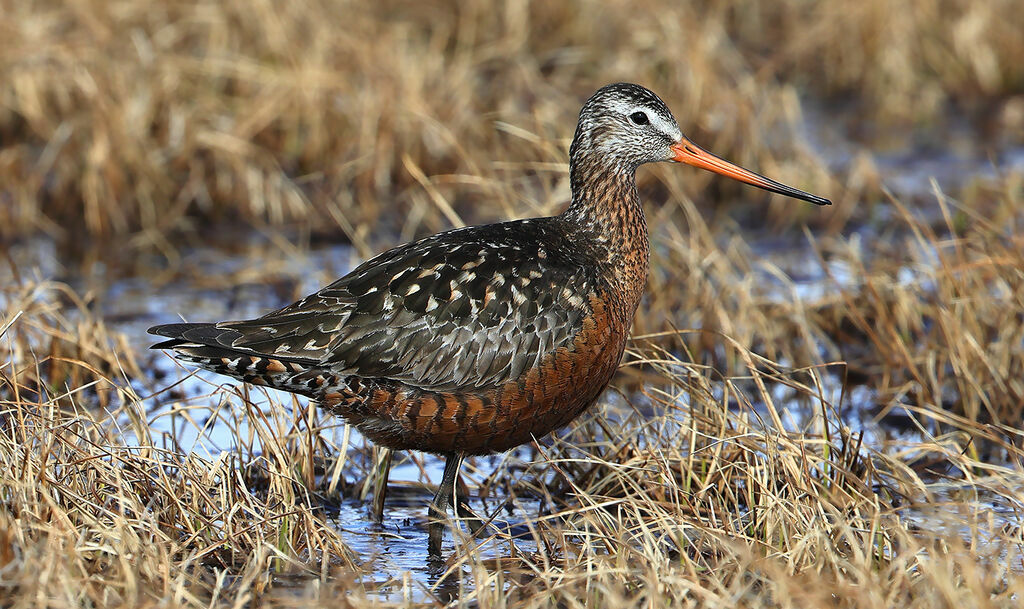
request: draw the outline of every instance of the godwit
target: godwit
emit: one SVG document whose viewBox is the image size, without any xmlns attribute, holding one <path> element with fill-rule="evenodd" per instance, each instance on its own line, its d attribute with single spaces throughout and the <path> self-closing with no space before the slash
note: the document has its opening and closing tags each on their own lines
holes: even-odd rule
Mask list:
<svg viewBox="0 0 1024 609">
<path fill-rule="evenodd" d="M 600 88 L 583 106 L 570 150 L 571 205 L 560 215 L 451 230 L 383 252 L 318 292 L 257 319 L 211 323 L 177 323 L 152 327 L 148 332 L 171 338 L 154 346 L 210 370 L 242 380 L 308 396 L 357 427 L 368 438 L 389 448 L 427 451 L 447 457 L 442 481 L 430 506 L 429 554 L 440 556 L 444 517 L 463 457 L 507 450 L 566 425 L 597 400 L 618 366 L 648 274 L 648 231 L 635 184 L 635 170 L 644 163 L 666 161 L 688 163 L 776 193 L 827 206 L 830 201 L 770 180 L 706 152 L 684 136 L 663 100 L 639 85 L 619 83 Z"/>
</svg>

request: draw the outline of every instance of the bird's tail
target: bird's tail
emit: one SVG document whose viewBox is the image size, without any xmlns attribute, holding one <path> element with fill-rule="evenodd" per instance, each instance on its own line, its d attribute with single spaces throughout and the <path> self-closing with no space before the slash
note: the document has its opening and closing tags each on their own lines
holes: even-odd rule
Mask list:
<svg viewBox="0 0 1024 609">
<path fill-rule="evenodd" d="M 211 323 L 178 323 L 151 327 L 147 332 L 170 339 L 152 345 L 150 349 L 168 349 L 173 351 L 176 358 L 189 362 L 205 369 L 249 383 L 271 387 L 312 397 L 318 397 L 324 387 L 336 382 L 334 375 L 314 362 L 303 358 L 288 358 L 255 352 L 251 350 L 233 348 L 228 341 L 231 335 Z"/>
</svg>

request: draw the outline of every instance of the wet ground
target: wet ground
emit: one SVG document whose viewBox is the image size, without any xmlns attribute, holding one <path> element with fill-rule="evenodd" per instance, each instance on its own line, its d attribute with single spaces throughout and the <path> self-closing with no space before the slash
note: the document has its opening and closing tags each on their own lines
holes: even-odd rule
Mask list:
<svg viewBox="0 0 1024 609">
<path fill-rule="evenodd" d="M 250 234 L 183 252 L 182 273 L 124 276 L 98 263 L 85 277 L 61 267 L 54 245 L 44 238 L 23 242 L 8 251 L 21 275 L 67 280 L 79 293 L 91 293 L 110 328 L 122 333 L 145 355 L 140 363 L 153 374 L 152 385 L 137 388 L 145 396 L 172 385 L 198 406 L 224 380 L 208 373 L 194 376 L 164 353 L 144 351 L 154 339 L 145 333 L 148 326 L 177 320 L 199 321 L 254 317 L 288 303 L 346 273 L 358 260 L 348 245 L 322 244 L 295 250 L 286 239 Z M 450 596 L 470 582 L 449 577 L 438 585 L 439 571 L 427 562 L 425 516 L 432 488 L 440 479 L 443 463 L 433 456 L 398 454 L 391 473 L 389 499 L 382 524 L 369 517 L 369 501 L 350 496 L 323 510 L 342 532 L 347 543 L 374 568 L 367 580 L 382 598 L 407 595 L 411 585 L 418 595 Z M 769 286 L 766 297 L 780 301 L 798 298 L 812 302 L 842 283 L 856 281 L 849 270 L 838 264 L 824 269 L 807 243 L 779 242 L 773 237 L 755 234 L 743 236 L 763 263 L 755 269 L 758 285 Z M 919 428 L 906 413 L 892 412 L 878 418 L 874 394 L 869 387 L 843 387 L 838 377 L 825 377 L 825 398 L 841 410 L 836 414 L 850 430 L 863 434 L 865 446 L 881 450 L 891 444 L 925 441 L 930 430 Z M 933 176 L 950 184 L 1024 167 L 1024 150 L 996 160 L 958 157 L 950 153 L 910 158 L 897 155 L 885 162 L 893 175 L 887 181 L 895 192 L 920 197 L 930 191 L 929 179 Z M 218 413 L 220 418 L 207 415 L 197 419 L 166 410 L 166 394 L 148 398 L 148 423 L 155 435 L 164 435 L 171 444 L 211 457 L 237 448 L 231 442 L 248 423 L 236 413 Z M 773 390 L 785 426 L 793 430 L 809 430 L 821 413 L 808 411 L 792 390 L 780 385 Z M 1011 506 L 994 496 L 974 499 L 990 505 L 992 519 L 1013 527 L 1017 517 Z M 325 429 L 325 439 L 335 446 L 366 447 L 356 432 L 345 441 L 343 424 Z M 471 487 L 485 477 L 501 457 L 473 460 L 466 469 Z M 931 513 L 949 505 L 907 506 L 902 516 L 929 527 Z M 517 514 L 536 514 L 537 505 L 515 504 L 511 526 Z M 493 514 L 501 507 L 494 502 L 472 504 L 479 513 Z M 482 548 L 497 557 L 507 550 L 499 543 Z M 945 492 L 951 504 L 957 503 L 957 490 L 953 484 Z M 771 268 L 781 269 L 789 281 L 781 281 Z M 914 282 L 912 268 L 900 277 Z M 276 400 L 287 405 L 292 401 L 281 394 Z M 354 455 L 352 459 L 367 459 L 365 450 Z M 833 150 L 833 156 L 841 160 L 843 150 Z M 270 408 L 265 395 L 257 403 Z M 131 432 L 126 432 L 125 443 L 132 444 Z M 870 228 L 864 227 L 864 238 L 870 239 Z M 529 458 L 521 453 L 510 458 Z"/>
</svg>

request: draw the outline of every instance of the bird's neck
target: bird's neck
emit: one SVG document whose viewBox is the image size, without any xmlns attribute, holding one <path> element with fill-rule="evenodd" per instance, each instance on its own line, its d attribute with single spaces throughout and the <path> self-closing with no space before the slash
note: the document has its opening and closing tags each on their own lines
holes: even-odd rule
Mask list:
<svg viewBox="0 0 1024 609">
<path fill-rule="evenodd" d="M 635 184 L 635 167 L 593 163 L 584 158 L 574 158 L 570 164 L 572 202 L 562 216 L 580 238 L 592 244 L 596 255 L 601 258 L 613 286 L 623 298 L 630 317 L 637 307 L 646 283 L 649 259 L 648 229 Z"/>
</svg>

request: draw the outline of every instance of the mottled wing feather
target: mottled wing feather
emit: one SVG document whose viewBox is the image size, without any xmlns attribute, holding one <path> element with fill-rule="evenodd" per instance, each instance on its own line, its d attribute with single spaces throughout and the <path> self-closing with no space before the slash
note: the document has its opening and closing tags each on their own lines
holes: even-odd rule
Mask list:
<svg viewBox="0 0 1024 609">
<path fill-rule="evenodd" d="M 307 297 L 297 303 L 254 320 L 225 322 L 217 324 L 218 328 L 235 332 L 228 347 L 236 350 L 276 356 L 287 359 L 299 358 L 318 362 L 322 360 L 334 337 L 345 322 L 353 308 L 354 302 L 330 297 L 324 297 L 319 293 Z"/>
<path fill-rule="evenodd" d="M 561 232 L 546 227 L 540 219 L 450 231 L 383 253 L 317 293 L 256 320 L 216 324 L 220 343 L 229 342 L 232 349 L 270 354 L 280 358 L 315 359 L 336 372 L 370 378 L 385 378 L 432 390 L 495 386 L 516 378 L 549 352 L 571 343 L 589 310 L 589 295 L 596 281 L 592 265 L 575 258 L 579 249 L 559 241 Z"/>
<path fill-rule="evenodd" d="M 173 339 L 153 346 L 153 348 L 170 348 L 188 344 L 222 348 L 227 350 L 226 353 L 235 352 L 253 355 L 266 355 L 273 351 L 257 348 L 262 345 L 259 340 L 255 341 L 256 348 L 242 343 L 249 343 L 250 337 L 245 334 L 245 326 L 240 330 L 230 327 L 226 324 L 200 323 L 182 323 L 156 326 L 149 329 L 150 333 L 168 337 Z M 292 356 L 276 358 L 311 365 L 317 363 L 318 358 L 305 357 L 297 354 Z M 240 322 L 244 324 L 254 322 Z"/>
</svg>

